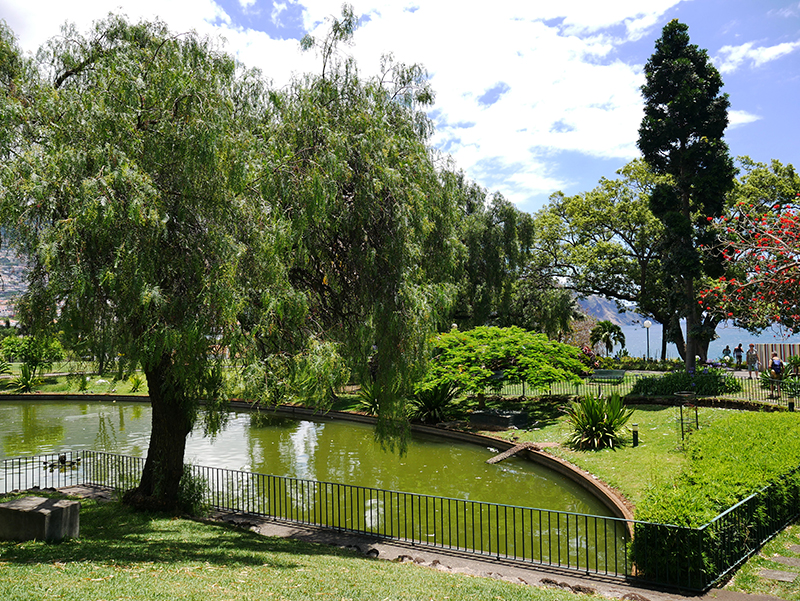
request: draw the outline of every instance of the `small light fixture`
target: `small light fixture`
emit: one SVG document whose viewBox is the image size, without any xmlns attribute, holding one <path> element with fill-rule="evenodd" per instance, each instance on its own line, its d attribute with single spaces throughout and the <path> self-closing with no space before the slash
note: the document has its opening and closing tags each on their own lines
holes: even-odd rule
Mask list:
<svg viewBox="0 0 800 601">
<path fill-rule="evenodd" d="M 633 441 L 632 445 L 633 447 L 637 447 L 639 443 L 639 432 L 638 425 L 639 424 L 636 423 L 632 424 L 632 433 Z"/>
</svg>

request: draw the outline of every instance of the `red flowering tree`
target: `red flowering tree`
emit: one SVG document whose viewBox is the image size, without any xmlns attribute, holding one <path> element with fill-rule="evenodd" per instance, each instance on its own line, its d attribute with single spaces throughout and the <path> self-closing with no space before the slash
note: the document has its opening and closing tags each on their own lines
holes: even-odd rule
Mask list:
<svg viewBox="0 0 800 601">
<path fill-rule="evenodd" d="M 792 331 L 800 329 L 800 178 L 791 165 L 784 166 L 775 160 L 770 166 L 753 162 L 745 157 L 742 167 L 746 174 L 738 181 L 733 195 L 736 200 L 728 215 L 715 221 L 722 241 L 719 251 L 730 266 L 728 277 L 722 277 L 709 289 L 702 293 L 700 302 L 706 310 L 721 311 L 739 325 L 755 331 L 777 324 Z"/>
</svg>

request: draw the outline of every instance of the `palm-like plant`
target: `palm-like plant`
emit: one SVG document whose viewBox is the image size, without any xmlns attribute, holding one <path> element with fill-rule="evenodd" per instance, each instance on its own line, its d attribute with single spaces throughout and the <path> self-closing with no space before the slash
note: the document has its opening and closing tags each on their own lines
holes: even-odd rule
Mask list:
<svg viewBox="0 0 800 601">
<path fill-rule="evenodd" d="M 568 418 L 573 430 L 568 443 L 571 447 L 581 450 L 595 450 L 618 447 L 625 442 L 626 425 L 634 410 L 625 406 L 619 394 L 615 393 L 606 398 L 597 398 L 590 395 L 570 404 L 567 409 Z"/>
<path fill-rule="evenodd" d="M 590 331 L 590 342 L 593 347 L 599 343 L 603 345 L 606 351 L 606 357 L 611 353 L 615 345 L 625 346 L 625 337 L 620 326 L 608 320 L 603 320 L 598 322 L 596 326 Z"/>
<path fill-rule="evenodd" d="M 410 418 L 425 423 L 440 423 L 449 419 L 453 410 L 452 403 L 458 396 L 461 390 L 457 384 L 447 381 L 443 381 L 430 388 L 417 390 L 412 400 Z"/>
</svg>

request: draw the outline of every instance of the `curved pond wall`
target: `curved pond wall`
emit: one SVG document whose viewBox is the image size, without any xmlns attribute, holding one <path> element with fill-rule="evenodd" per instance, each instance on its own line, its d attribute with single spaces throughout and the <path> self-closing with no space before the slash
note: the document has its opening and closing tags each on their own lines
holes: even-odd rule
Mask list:
<svg viewBox="0 0 800 601">
<path fill-rule="evenodd" d="M 533 462 L 544 466 L 576 483 L 594 496 L 616 517 L 633 520 L 633 514 L 620 496 L 610 487 L 589 473 L 561 459 L 536 449 L 527 449 L 520 454 Z M 414 424 L 412 431 L 483 446 L 496 448 L 502 451 L 513 447 L 516 443 L 491 437 L 465 432 Z M 357 414 L 331 411 L 325 413 L 295 406 L 281 406 L 274 409 L 277 414 L 317 419 L 334 419 L 372 424 L 377 420 L 373 417 Z M 250 408 L 248 403 L 231 403 L 232 407 L 241 408 Z"/>
</svg>

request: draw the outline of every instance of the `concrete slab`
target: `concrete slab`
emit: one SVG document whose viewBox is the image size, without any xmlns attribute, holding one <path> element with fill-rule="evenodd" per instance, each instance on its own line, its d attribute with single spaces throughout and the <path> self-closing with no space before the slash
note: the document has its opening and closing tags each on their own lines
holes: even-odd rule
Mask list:
<svg viewBox="0 0 800 601">
<path fill-rule="evenodd" d="M 778 556 L 774 556 L 769 558 L 769 560 L 784 565 L 792 567 L 796 567 L 800 568 L 800 557 L 790 557 Z"/>
<path fill-rule="evenodd" d="M 0 503 L 0 540 L 14 540 L 18 541 L 35 540 L 59 541 L 65 538 L 79 536 L 79 526 L 80 502 L 63 499 L 53 499 L 41 497 L 31 496 L 17 499 L 4 503 Z"/>
<path fill-rule="evenodd" d="M 762 568 L 758 573 L 759 576 L 763 578 L 784 582 L 793 582 L 798 575 L 798 573 Z"/>
</svg>

